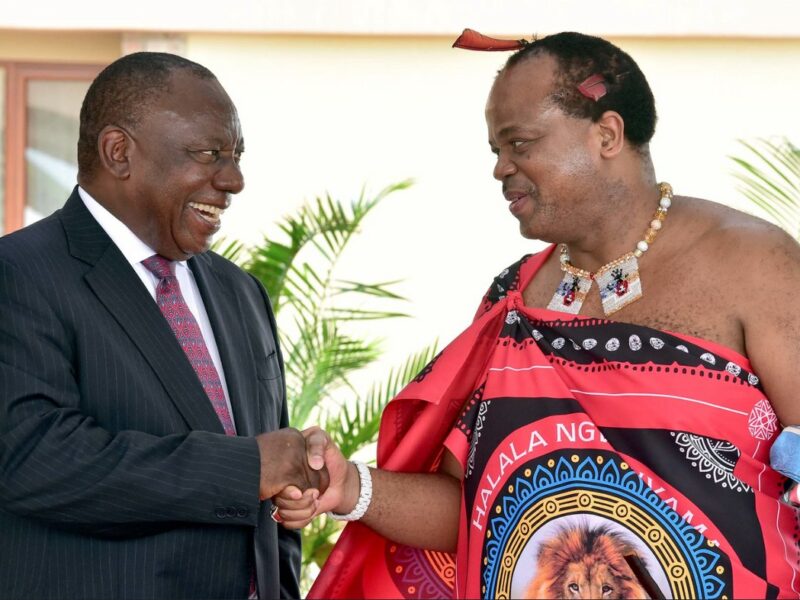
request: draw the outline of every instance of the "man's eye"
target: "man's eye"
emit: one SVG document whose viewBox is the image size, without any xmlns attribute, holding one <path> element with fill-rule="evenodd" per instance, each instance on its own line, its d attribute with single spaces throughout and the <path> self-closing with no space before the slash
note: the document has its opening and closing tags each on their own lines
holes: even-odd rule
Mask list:
<svg viewBox="0 0 800 600">
<path fill-rule="evenodd" d="M 510 143 L 512 149 L 517 150 L 521 148 L 528 140 L 512 140 Z"/>
<path fill-rule="evenodd" d="M 216 149 L 190 149 L 189 152 L 192 157 L 196 160 L 203 163 L 211 163 L 216 162 L 220 155 L 220 151 Z"/>
</svg>

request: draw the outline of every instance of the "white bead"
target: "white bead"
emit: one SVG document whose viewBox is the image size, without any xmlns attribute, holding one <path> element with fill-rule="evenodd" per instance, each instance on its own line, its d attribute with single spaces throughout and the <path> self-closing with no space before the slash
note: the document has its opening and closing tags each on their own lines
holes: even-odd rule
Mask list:
<svg viewBox="0 0 800 600">
<path fill-rule="evenodd" d="M 643 253 L 647 251 L 649 247 L 648 243 L 646 241 L 642 240 L 637 243 L 637 249 L 641 251 Z"/>
<path fill-rule="evenodd" d="M 667 209 L 671 206 L 671 202 L 670 198 L 665 196 L 660 199 L 660 203 L 659 203 L 661 207 Z"/>
<path fill-rule="evenodd" d="M 662 222 L 658 219 L 654 219 L 650 222 L 650 226 L 652 229 L 657 231 L 661 229 L 662 225 Z"/>
</svg>

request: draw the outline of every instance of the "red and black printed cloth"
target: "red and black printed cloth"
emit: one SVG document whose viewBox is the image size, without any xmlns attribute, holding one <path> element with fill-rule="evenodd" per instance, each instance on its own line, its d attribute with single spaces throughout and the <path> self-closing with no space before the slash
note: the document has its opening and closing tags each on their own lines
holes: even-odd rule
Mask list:
<svg viewBox="0 0 800 600">
<path fill-rule="evenodd" d="M 769 467 L 769 451 L 781 427 L 746 357 L 711 342 L 646 327 L 525 307 L 520 294 L 553 248 L 517 262 L 495 279 L 474 321 L 386 407 L 381 427 L 377 463 L 384 469 L 407 472 L 436 470 L 444 446 L 460 460 L 465 472 L 458 549 L 455 555 L 413 549 L 384 539 L 357 522 L 347 526 L 310 593 L 309 598 L 359 597 L 374 598 L 480 598 L 561 597 L 577 591 L 591 597 L 672 597 L 676 598 L 799 597 L 798 510 L 779 501 L 790 481 Z"/>
</svg>

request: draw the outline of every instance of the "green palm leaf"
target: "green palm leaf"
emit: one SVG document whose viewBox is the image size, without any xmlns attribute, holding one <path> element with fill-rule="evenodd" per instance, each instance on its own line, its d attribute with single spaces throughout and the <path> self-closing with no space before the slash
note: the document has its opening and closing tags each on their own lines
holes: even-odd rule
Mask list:
<svg viewBox="0 0 800 600">
<path fill-rule="evenodd" d="M 738 189 L 747 199 L 762 210 L 771 220 L 797 238 L 800 234 L 800 150 L 787 139 L 773 140 L 759 139 L 753 142 L 739 140 L 747 151 L 747 157 L 730 157 L 737 167 L 734 176 L 739 182 Z"/>
<path fill-rule="evenodd" d="M 336 294 L 344 294 L 349 293 L 364 294 L 384 298 L 388 298 L 398 300 L 406 300 L 402 297 L 387 289 L 393 285 L 399 283 L 398 279 L 394 281 L 371 284 L 360 283 L 352 281 L 340 280 L 334 285 L 333 292 Z"/>
<path fill-rule="evenodd" d="M 211 247 L 212 250 L 227 259 L 235 263 L 240 264 L 244 262 L 247 250 L 243 242 L 236 240 L 229 240 L 223 237 L 215 240 Z"/>
<path fill-rule="evenodd" d="M 319 406 L 321 401 L 331 396 L 333 391 L 344 386 L 349 388 L 349 375 L 375 361 L 380 353 L 377 343 L 363 340 L 343 334 L 334 321 L 324 320 L 317 329 L 305 328 L 287 356 L 287 389 L 291 398 L 290 409 L 290 420 L 295 427 L 303 427 L 307 424 L 309 415 Z"/>
</svg>

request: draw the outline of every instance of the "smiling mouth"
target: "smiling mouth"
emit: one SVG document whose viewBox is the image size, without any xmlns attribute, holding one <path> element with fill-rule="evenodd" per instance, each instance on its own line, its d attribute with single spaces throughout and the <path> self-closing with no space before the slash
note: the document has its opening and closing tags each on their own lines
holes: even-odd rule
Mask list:
<svg viewBox="0 0 800 600">
<path fill-rule="evenodd" d="M 212 225 L 219 225 L 221 216 L 224 213 L 225 209 L 216 206 L 194 202 L 190 202 L 189 206 L 195 210 L 202 219 Z"/>
<path fill-rule="evenodd" d="M 528 194 L 511 194 L 506 197 L 509 202 L 509 209 L 512 213 L 516 215 L 523 208 L 525 200 L 528 198 Z"/>
</svg>

